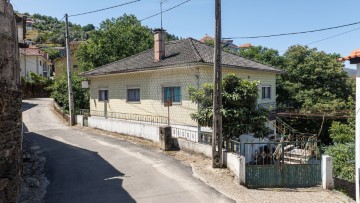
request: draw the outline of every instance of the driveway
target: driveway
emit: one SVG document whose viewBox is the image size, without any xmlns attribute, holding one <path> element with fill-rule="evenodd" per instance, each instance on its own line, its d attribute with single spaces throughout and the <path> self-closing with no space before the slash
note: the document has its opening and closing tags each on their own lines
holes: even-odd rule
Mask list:
<svg viewBox="0 0 360 203">
<path fill-rule="evenodd" d="M 158 150 L 150 149 L 121 140 L 79 130 L 68 126 L 50 110 L 52 99 L 33 99 L 23 101 L 24 141 L 26 145 L 38 147 L 40 154 L 46 158 L 45 170 L 46 176 L 50 183 L 44 198 L 44 202 L 84 202 L 88 203 L 95 202 L 105 203 L 110 202 L 215 202 L 234 202 L 198 179 L 194 178 L 191 168 L 183 164 Z"/>
</svg>

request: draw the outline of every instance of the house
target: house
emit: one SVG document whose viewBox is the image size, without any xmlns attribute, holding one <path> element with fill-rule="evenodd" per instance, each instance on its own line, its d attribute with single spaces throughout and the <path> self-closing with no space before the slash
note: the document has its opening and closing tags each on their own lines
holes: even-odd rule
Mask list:
<svg viewBox="0 0 360 203">
<path fill-rule="evenodd" d="M 79 62 L 76 56 L 77 50 L 80 44 L 84 43 L 86 41 L 73 41 L 69 43 L 70 47 L 70 59 L 71 63 L 72 71 L 78 71 Z M 65 54 L 61 56 L 61 57 L 54 60 L 55 77 L 58 77 L 67 71 L 67 61 L 66 52 L 63 53 Z"/>
<path fill-rule="evenodd" d="M 229 51 L 237 53 L 240 49 L 246 49 L 252 46 L 250 43 L 248 43 L 238 46 L 234 44 L 233 40 L 226 39 L 222 40 L 222 44 L 223 48 L 224 48 Z M 205 43 L 210 43 L 210 44 L 214 42 L 214 38 L 206 34 L 206 35 L 198 41 Z"/>
<path fill-rule="evenodd" d="M 41 49 L 36 47 L 32 47 L 30 48 L 20 48 L 20 62 L 21 74 L 20 72 L 21 77 L 29 77 L 29 73 L 32 72 L 47 78 L 50 78 L 52 62 L 48 59 L 48 54 L 40 50 Z"/>
<path fill-rule="evenodd" d="M 106 107 L 107 112 L 127 114 L 145 115 L 167 117 L 168 113 L 167 107 L 164 107 L 164 101 L 171 100 L 172 105 L 169 109 L 171 124 L 191 126 L 196 126 L 196 122 L 191 119 L 190 114 L 197 110 L 197 104 L 191 102 L 187 89 L 190 84 L 195 87 L 199 87 L 205 83 L 211 83 L 213 80 L 213 58 L 214 48 L 199 41 L 191 38 L 165 43 L 163 30 L 155 30 L 155 44 L 154 48 L 118 61 L 108 64 L 87 72 L 81 73 L 80 76 L 86 77 L 89 82 L 90 92 L 90 111 L 92 115 L 99 115 Z M 249 60 L 228 52 L 222 51 L 222 60 L 223 76 L 234 73 L 244 79 L 260 81 L 259 87 L 259 98 L 257 102 L 265 106 L 275 108 L 276 106 L 276 75 L 282 73 L 282 71 L 270 66 Z"/>
</svg>

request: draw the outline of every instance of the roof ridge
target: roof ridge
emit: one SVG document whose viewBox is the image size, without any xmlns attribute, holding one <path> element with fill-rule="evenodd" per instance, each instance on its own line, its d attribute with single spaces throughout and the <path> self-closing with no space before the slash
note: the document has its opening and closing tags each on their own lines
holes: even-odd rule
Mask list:
<svg viewBox="0 0 360 203">
<path fill-rule="evenodd" d="M 195 51 L 196 54 L 199 59 L 199 62 L 204 62 L 204 60 L 201 56 L 193 41 L 194 41 L 194 39 L 190 37 L 191 38 L 188 38 L 191 44 L 191 45 Z"/>
</svg>

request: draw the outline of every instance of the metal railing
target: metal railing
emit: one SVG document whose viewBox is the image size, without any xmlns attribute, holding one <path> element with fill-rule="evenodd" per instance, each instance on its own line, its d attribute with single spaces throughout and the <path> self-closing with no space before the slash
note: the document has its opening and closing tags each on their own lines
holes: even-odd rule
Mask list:
<svg viewBox="0 0 360 203">
<path fill-rule="evenodd" d="M 321 156 L 321 141 L 290 141 L 288 142 L 258 142 L 244 143 L 244 149 L 242 153 L 245 157 L 247 161 L 246 165 L 267 165 L 290 164 L 320 164 Z"/>
<path fill-rule="evenodd" d="M 212 144 L 212 132 L 202 132 L 204 131 L 200 132 L 200 134 L 198 142 L 205 144 L 213 145 Z"/>
<path fill-rule="evenodd" d="M 238 141 L 234 140 L 230 140 L 229 142 L 229 146 L 227 150 L 229 152 L 236 153 L 234 154 L 242 155 L 241 150 L 241 143 Z"/>
<path fill-rule="evenodd" d="M 127 120 L 129 121 L 144 122 L 152 124 L 167 124 L 168 120 L 167 121 L 167 117 L 151 115 L 133 114 L 124 113 L 116 112 L 108 112 L 107 111 L 106 116 L 104 111 L 95 111 L 91 110 L 90 113 L 91 116 L 105 117 L 110 118 Z"/>
</svg>

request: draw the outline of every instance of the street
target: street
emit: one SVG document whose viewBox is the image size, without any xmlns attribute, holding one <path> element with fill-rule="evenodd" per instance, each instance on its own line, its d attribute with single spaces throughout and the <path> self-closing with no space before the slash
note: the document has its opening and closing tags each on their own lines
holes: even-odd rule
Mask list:
<svg viewBox="0 0 360 203">
<path fill-rule="evenodd" d="M 193 177 L 191 168 L 163 153 L 158 150 L 150 149 L 119 139 L 99 135 L 95 133 L 88 133 L 68 126 L 51 111 L 51 99 L 34 99 L 23 101 L 24 144 L 38 148 L 40 154 L 46 158 L 45 169 L 47 178 L 49 182 L 44 200 L 46 202 L 155 202 L 234 202 L 203 182 Z"/>
</svg>

